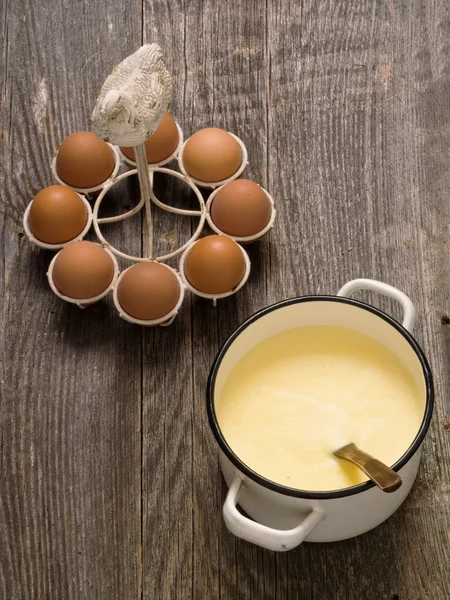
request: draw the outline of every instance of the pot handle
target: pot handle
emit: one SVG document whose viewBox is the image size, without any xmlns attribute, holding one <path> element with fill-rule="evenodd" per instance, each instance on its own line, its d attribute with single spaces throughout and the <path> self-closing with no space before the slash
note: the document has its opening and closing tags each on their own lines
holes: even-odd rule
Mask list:
<svg viewBox="0 0 450 600">
<path fill-rule="evenodd" d="M 319 508 L 313 508 L 306 518 L 295 528 L 288 530 L 280 530 L 274 529 L 256 522 L 246 517 L 239 512 L 236 507 L 241 489 L 242 489 L 243 477 L 237 473 L 230 487 L 223 508 L 223 515 L 226 526 L 235 536 L 270 550 L 279 551 L 286 551 L 294 548 L 301 544 L 312 531 L 318 523 L 325 518 L 325 512 Z"/>
<path fill-rule="evenodd" d="M 337 295 L 340 296 L 351 296 L 355 291 L 362 290 L 369 290 L 397 300 L 401 305 L 403 309 L 403 327 L 409 331 L 412 332 L 415 320 L 415 308 L 410 298 L 405 294 L 393 286 L 375 280 L 367 279 L 355 279 L 345 284 L 339 291 Z"/>
</svg>

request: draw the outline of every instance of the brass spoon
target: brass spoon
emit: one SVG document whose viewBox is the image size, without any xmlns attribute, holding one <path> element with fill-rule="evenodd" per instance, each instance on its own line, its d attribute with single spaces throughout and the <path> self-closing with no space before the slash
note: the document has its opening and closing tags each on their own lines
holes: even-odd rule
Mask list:
<svg viewBox="0 0 450 600">
<path fill-rule="evenodd" d="M 332 452 L 337 457 L 348 461 L 358 466 L 383 492 L 391 493 L 397 490 L 402 484 L 402 479 L 398 474 L 385 464 L 360 449 L 354 443 L 350 443 Z"/>
</svg>

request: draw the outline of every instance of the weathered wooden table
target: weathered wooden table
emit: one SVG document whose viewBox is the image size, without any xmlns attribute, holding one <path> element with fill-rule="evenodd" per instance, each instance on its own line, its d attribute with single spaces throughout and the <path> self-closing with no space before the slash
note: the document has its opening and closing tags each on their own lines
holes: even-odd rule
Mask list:
<svg viewBox="0 0 450 600">
<path fill-rule="evenodd" d="M 450 409 L 449 401 L 450 305 L 450 6 L 447 1 L 268 1 L 118 2 L 4 0 L 1 4 L 3 43 L 0 168 L 2 172 L 0 291 L 1 326 L 0 483 L 0 600 L 272 599 L 447 600 L 450 596 Z M 417 336 L 431 360 L 438 398 L 418 480 L 407 502 L 388 522 L 362 537 L 335 544 L 305 545 L 286 554 L 275 554 L 240 541 L 227 532 L 220 515 L 225 492 L 218 466 L 217 448 L 208 427 L 205 408 L 205 384 L 210 364 L 220 344 L 241 320 L 266 304 L 294 295 L 335 292 L 345 281 L 362 275 L 393 283 L 411 296 L 418 308 Z M 247 143 L 251 163 L 246 174 L 271 190 L 280 212 L 271 237 L 250 250 L 253 268 L 250 282 L 239 294 L 215 307 L 191 297 L 171 328 L 143 330 L 119 320 L 110 301 L 83 311 L 58 301 L 44 279 L 51 254 L 32 248 L 24 236 L 21 221 L 24 208 L 41 187 L 51 184 L 50 159 L 62 139 L 73 131 L 90 128 L 90 113 L 103 80 L 120 60 L 149 40 L 161 43 L 174 79 L 173 113 L 187 134 L 211 124 L 237 132 Z M 191 220 L 159 215 L 159 249 L 168 250 L 191 233 Z M 109 231 L 113 242 L 132 252 L 141 249 L 140 219 Z M 132 190 L 125 188 L 111 199 L 111 210 L 131 205 Z M 171 182 L 164 192 L 171 196 L 179 189 Z M 380 304 L 397 315 L 395 306 Z"/>
</svg>

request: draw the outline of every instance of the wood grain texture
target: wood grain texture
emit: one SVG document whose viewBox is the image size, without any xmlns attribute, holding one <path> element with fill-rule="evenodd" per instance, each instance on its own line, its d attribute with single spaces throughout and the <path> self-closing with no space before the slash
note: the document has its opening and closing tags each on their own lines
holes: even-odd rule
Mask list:
<svg viewBox="0 0 450 600">
<path fill-rule="evenodd" d="M 7 192 L 2 194 L 3 211 L 2 234 L 3 303 L 1 316 L 2 376 L 1 380 L 0 569 L 0 598 L 7 600 L 47 600 L 139 597 L 141 592 L 140 567 L 141 524 L 141 334 L 115 318 L 111 301 L 82 312 L 56 300 L 44 278 L 51 255 L 31 247 L 23 235 L 21 221 L 24 208 L 41 187 L 51 184 L 50 160 L 63 138 L 74 131 L 89 128 L 91 109 L 106 73 L 125 55 L 134 50 L 141 37 L 140 3 L 127 3 L 127 10 L 112 5 L 62 2 L 35 3 L 7 3 L 4 75 L 8 85 L 2 90 L 2 164 Z M 124 232 L 118 231 L 113 240 L 120 244 Z"/>
<path fill-rule="evenodd" d="M 8 2 L 0 6 L 3 31 L 0 168 L 5 185 L 0 206 L 1 245 L 0 276 L 0 599 L 235 600 L 395 600 L 445 599 L 450 597 L 450 317 L 450 208 L 448 203 L 450 138 L 450 8 L 445 0 L 380 2 L 320 0 L 227 3 L 220 0 L 128 3 L 44 2 Z M 360 275 L 390 282 L 409 294 L 418 308 L 416 335 L 430 360 L 435 375 L 436 409 L 417 483 L 406 502 L 389 521 L 364 536 L 335 544 L 307 544 L 286 554 L 274 554 L 236 539 L 225 529 L 220 512 L 226 491 L 218 466 L 217 449 L 207 422 L 204 397 L 206 377 L 218 347 L 239 322 L 265 305 L 293 295 L 336 292 L 344 282 Z M 60 303 L 49 291 L 44 276 L 51 255 L 32 249 L 23 236 L 20 216 L 33 194 L 52 181 L 48 162 L 64 135 L 89 126 L 89 116 L 101 83 L 114 65 L 143 42 L 159 41 L 174 79 L 173 113 L 187 136 L 200 127 L 215 125 L 233 131 L 246 142 L 251 163 L 245 174 L 268 188 L 277 202 L 278 218 L 271 236 L 250 248 L 252 278 L 239 294 L 213 307 L 201 299 L 189 298 L 173 326 L 142 331 L 117 319 L 110 301 L 84 311 Z M 155 212 L 155 227 L 163 232 L 157 248 L 164 252 L 192 233 L 192 220 Z M 111 239 L 127 251 L 138 251 L 143 243 L 138 218 L 122 227 L 110 226 Z M 157 193 L 177 203 L 192 201 L 178 183 L 160 179 Z M 137 194 L 134 186 L 113 192 L 105 211 L 128 205 Z M 366 294 L 368 299 L 400 318 L 398 306 Z"/>
</svg>

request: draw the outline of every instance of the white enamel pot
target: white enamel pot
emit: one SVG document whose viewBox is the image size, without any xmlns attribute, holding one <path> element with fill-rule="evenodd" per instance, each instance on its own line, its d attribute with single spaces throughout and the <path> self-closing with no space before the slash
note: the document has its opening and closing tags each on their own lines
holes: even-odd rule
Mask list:
<svg viewBox="0 0 450 600">
<path fill-rule="evenodd" d="M 278 551 L 290 550 L 303 542 L 330 542 L 350 538 L 371 530 L 391 516 L 406 498 L 417 475 L 423 441 L 429 427 L 433 409 L 434 397 L 431 371 L 425 356 L 411 333 L 415 318 L 414 306 L 406 295 L 392 286 L 374 280 L 358 279 L 345 284 L 336 296 L 308 296 L 285 300 L 260 311 L 243 323 L 226 341 L 212 366 L 207 388 L 207 406 L 210 425 L 220 447 L 220 460 L 223 474 L 229 489 L 223 509 L 224 520 L 229 530 L 238 537 L 268 549 Z M 346 326 L 372 337 L 395 353 L 412 374 L 423 400 L 423 419 L 414 441 L 392 468 L 402 477 L 403 485 L 396 491 L 389 494 L 383 492 L 370 481 L 344 489 L 315 492 L 290 488 L 268 480 L 245 465 L 226 443 L 216 417 L 215 403 L 229 374 L 239 360 L 256 345 L 269 337 L 290 329 L 313 325 L 322 326 Z M 402 325 L 376 307 L 347 297 L 354 292 L 361 289 L 370 290 L 395 299 L 401 304 L 404 313 Z M 243 515 L 237 508 L 238 503 L 249 517 Z"/>
</svg>

